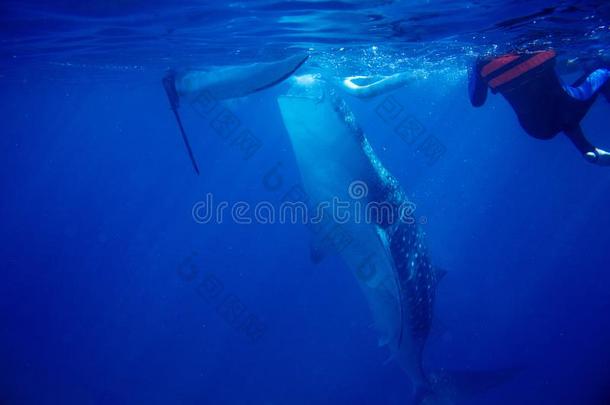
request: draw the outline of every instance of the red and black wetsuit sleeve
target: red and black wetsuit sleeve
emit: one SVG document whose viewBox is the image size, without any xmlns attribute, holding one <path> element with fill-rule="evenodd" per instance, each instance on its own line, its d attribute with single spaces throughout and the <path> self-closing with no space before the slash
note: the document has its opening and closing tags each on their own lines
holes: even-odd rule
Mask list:
<svg viewBox="0 0 610 405">
<path fill-rule="evenodd" d="M 469 69 L 469 94 L 471 103 L 474 107 L 478 107 L 482 106 L 485 102 L 487 98 L 488 90 L 488 86 L 486 82 L 481 75 L 481 69 L 484 63 L 482 59 L 478 58 Z"/>
</svg>

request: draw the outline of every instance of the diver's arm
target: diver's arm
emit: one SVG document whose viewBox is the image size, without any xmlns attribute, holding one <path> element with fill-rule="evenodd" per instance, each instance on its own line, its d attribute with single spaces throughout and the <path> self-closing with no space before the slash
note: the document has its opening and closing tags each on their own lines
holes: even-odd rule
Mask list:
<svg viewBox="0 0 610 405">
<path fill-rule="evenodd" d="M 469 94 L 471 103 L 474 107 L 478 107 L 482 106 L 485 102 L 487 98 L 488 90 L 487 85 L 484 81 L 480 74 L 480 68 L 481 60 L 477 59 L 473 65 L 469 69 Z"/>
<path fill-rule="evenodd" d="M 589 162 L 602 166 L 610 166 L 610 153 L 595 147 L 587 140 L 579 124 L 578 126 L 572 128 L 568 128 L 564 130 L 566 134 L 581 153 Z"/>
<path fill-rule="evenodd" d="M 409 73 L 398 73 L 390 76 L 381 76 L 381 78 L 375 81 L 365 84 L 357 84 L 356 81 L 365 81 L 375 78 L 370 76 L 353 76 L 344 79 L 342 83 L 342 87 L 347 93 L 360 98 L 370 98 L 399 88 L 414 80 L 414 76 Z"/>
</svg>

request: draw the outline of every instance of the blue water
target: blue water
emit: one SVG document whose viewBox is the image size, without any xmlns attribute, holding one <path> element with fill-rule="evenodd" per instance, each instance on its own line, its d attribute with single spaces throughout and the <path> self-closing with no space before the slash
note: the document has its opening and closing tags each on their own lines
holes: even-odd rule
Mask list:
<svg viewBox="0 0 610 405">
<path fill-rule="evenodd" d="M 311 55 L 306 67 L 332 76 L 415 71 L 422 79 L 390 95 L 406 114 L 446 150 L 434 161 L 399 136 L 377 111 L 386 98 L 347 101 L 384 164 L 396 175 L 417 207 L 416 211 L 434 262 L 449 272 L 438 288 L 434 326 L 425 353 L 424 369 L 481 370 L 519 368 L 512 380 L 455 403 L 480 404 L 610 404 L 610 213 L 610 170 L 586 163 L 564 136 L 542 142 L 526 136 L 503 98 L 491 96 L 483 109 L 472 109 L 467 98 L 466 65 L 473 56 L 487 52 L 554 47 L 562 60 L 606 57 L 610 35 L 610 6 L 604 1 L 313 1 L 283 2 L 262 0 L 224 3 L 192 1 L 29 1 L 0 3 L 0 163 L 0 270 L 0 404 L 408 404 L 413 396 L 407 377 L 378 344 L 369 309 L 350 271 L 336 255 L 315 266 L 309 259 L 309 231 L 303 226 L 280 224 L 197 224 L 192 217 L 192 206 L 211 192 L 218 200 L 279 203 L 299 180 L 299 171 L 275 101 L 287 84 L 224 104 L 262 144 L 251 158 L 214 131 L 209 120 L 187 105 L 181 111 L 203 174 L 194 176 L 160 81 L 167 67 L 198 67 L 266 61 L 304 51 Z M 608 149 L 608 103 L 600 97 L 582 125 L 592 142 Z M 231 302 L 250 323 L 246 329 L 221 303 Z"/>
</svg>

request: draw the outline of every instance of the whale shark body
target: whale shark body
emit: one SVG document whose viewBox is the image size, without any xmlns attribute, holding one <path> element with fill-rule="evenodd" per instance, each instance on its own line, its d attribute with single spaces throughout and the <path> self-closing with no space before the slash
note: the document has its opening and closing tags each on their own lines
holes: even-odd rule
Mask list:
<svg viewBox="0 0 610 405">
<path fill-rule="evenodd" d="M 334 89 L 317 77 L 296 78 L 290 91 L 278 99 L 283 120 L 290 137 L 309 203 L 317 206 L 334 199 L 349 201 L 354 197 L 353 187 L 358 184 L 365 189 L 357 197 L 356 209 L 365 210 L 372 206 L 384 206 L 393 212 L 393 222 L 361 212 L 359 217 L 367 220 L 346 222 L 341 225 L 349 235 L 351 242 L 340 250 L 340 255 L 355 275 L 372 311 L 380 337 L 380 344 L 389 346 L 395 359 L 405 371 L 413 383 L 417 397 L 421 399 L 431 392 L 431 386 L 422 369 L 422 352 L 431 327 L 436 286 L 443 273 L 432 266 L 419 228 L 414 222 L 401 217 L 401 208 L 409 205 L 408 199 L 398 182 L 382 165 L 343 99 L 338 96 Z M 319 249 L 320 243 L 313 241 L 314 250 Z"/>
</svg>

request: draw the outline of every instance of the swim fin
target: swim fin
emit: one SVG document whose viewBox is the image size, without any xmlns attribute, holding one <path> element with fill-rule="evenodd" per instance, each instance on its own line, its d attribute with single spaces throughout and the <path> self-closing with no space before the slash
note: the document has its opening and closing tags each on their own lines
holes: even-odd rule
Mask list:
<svg viewBox="0 0 610 405">
<path fill-rule="evenodd" d="M 173 71 L 169 71 L 167 75 L 163 78 L 162 82 L 168 97 L 170 103 L 170 107 L 174 114 L 178 124 L 179 129 L 187 150 L 190 159 L 197 176 L 200 172 L 189 141 L 185 131 L 178 111 L 179 105 L 179 97 L 175 87 L 175 74 Z"/>
</svg>

